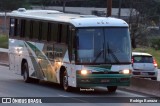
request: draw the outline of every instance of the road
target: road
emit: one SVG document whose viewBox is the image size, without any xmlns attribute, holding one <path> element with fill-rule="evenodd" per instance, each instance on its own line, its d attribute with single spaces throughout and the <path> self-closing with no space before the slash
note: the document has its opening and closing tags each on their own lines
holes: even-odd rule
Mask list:
<svg viewBox="0 0 160 106">
<path fill-rule="evenodd" d="M 87 98 L 93 97 L 129 97 L 127 98 L 134 97 L 146 97 L 146 95 L 138 94 L 130 92 L 119 90 L 117 90 L 117 92 L 112 94 L 107 92 L 107 89 L 103 88 L 95 88 L 95 91 L 93 92 L 80 92 L 79 89 L 74 89 L 74 91 L 72 92 L 66 92 L 59 86 L 55 84 L 47 82 L 42 81 L 38 84 L 34 83 L 24 83 L 21 76 L 19 75 L 14 74 L 13 72 L 9 71 L 9 68 L 4 66 L 0 66 L 0 97 L 70 97 L 71 100 L 76 102 L 78 101 L 81 103 L 71 103 L 73 104 L 65 103 L 66 104 L 65 105 L 69 106 L 81 106 L 83 103 L 83 106 L 100 106 L 98 105 L 104 106 L 107 104 L 105 103 L 89 103 L 89 101 L 84 100 L 80 98 L 78 99 L 74 97 L 89 97 Z M 138 104 L 130 103 L 118 103 L 119 106 L 135 106 Z M 30 106 L 49 106 L 52 104 L 30 104 Z M 61 106 L 63 106 L 64 104 L 62 103 L 56 103 L 52 105 Z M 151 104 L 147 103 L 149 104 L 143 103 L 145 104 L 139 104 L 137 105 L 144 106 L 150 106 Z M 118 104 L 114 103 L 108 103 L 109 106 L 109 104 L 115 106 Z M 158 103 L 157 103 L 153 105 L 156 106 L 158 106 Z M 16 104 L 15 106 L 21 105 L 22 104 Z M 11 104 L 9 104 L 13 106 L 15 105 Z M 27 105 L 28 104 L 24 104 L 22 105 Z M 5 105 L 9 106 L 8 104 Z M 96 98 L 95 99 L 96 102 Z M 0 105 L 2 105 L 1 103 Z"/>
</svg>

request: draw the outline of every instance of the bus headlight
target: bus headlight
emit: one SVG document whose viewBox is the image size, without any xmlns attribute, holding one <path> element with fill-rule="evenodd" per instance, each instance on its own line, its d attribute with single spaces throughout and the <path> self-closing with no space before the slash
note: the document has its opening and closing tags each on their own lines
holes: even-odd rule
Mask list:
<svg viewBox="0 0 160 106">
<path fill-rule="evenodd" d="M 125 70 L 121 70 L 120 73 L 123 74 L 130 74 L 132 72 L 128 69 L 123 69 Z"/>
<path fill-rule="evenodd" d="M 86 75 L 91 73 L 91 71 L 87 70 L 81 70 L 80 74 L 81 72 L 81 75 Z"/>
</svg>

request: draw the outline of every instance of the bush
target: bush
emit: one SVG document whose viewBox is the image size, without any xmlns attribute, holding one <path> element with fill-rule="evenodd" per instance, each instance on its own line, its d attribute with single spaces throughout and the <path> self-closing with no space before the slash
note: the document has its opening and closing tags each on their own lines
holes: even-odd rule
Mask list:
<svg viewBox="0 0 160 106">
<path fill-rule="evenodd" d="M 155 38 L 150 40 L 152 41 L 149 43 L 151 43 L 151 47 L 155 49 L 155 50 L 159 50 L 160 48 L 160 38 Z"/>
<path fill-rule="evenodd" d="M 8 48 L 8 37 L 5 35 L 0 35 L 0 48 Z"/>
</svg>

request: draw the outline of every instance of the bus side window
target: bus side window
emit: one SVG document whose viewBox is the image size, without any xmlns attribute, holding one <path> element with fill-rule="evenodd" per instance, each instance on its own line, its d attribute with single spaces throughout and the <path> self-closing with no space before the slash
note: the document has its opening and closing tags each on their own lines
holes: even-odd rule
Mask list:
<svg viewBox="0 0 160 106">
<path fill-rule="evenodd" d="M 61 42 L 62 32 L 62 24 L 58 24 L 58 34 L 57 39 L 58 37 L 57 42 L 60 43 Z"/>
<path fill-rule="evenodd" d="M 19 19 L 17 19 L 16 24 L 17 28 L 16 26 L 16 35 L 14 36 L 20 36 L 21 32 L 21 20 Z"/>
<path fill-rule="evenodd" d="M 33 37 L 33 21 L 30 21 L 30 31 L 29 38 L 32 39 Z"/>
<path fill-rule="evenodd" d="M 42 40 L 42 22 L 39 22 L 39 31 L 38 40 Z"/>
<path fill-rule="evenodd" d="M 10 21 L 10 30 L 9 34 L 11 37 L 14 36 L 15 30 L 15 19 L 11 18 Z"/>
<path fill-rule="evenodd" d="M 51 23 L 48 23 L 48 30 L 47 37 L 47 41 L 51 41 Z"/>
<path fill-rule="evenodd" d="M 17 36 L 17 19 L 15 19 L 14 24 L 14 36 Z"/>
<path fill-rule="evenodd" d="M 24 36 L 25 38 L 29 38 L 30 32 L 30 21 L 28 20 L 26 20 L 25 25 L 25 29 Z"/>
<path fill-rule="evenodd" d="M 66 43 L 67 39 L 67 33 L 68 35 L 67 30 L 67 25 L 62 25 L 62 28 L 61 33 L 62 31 L 61 38 L 61 43 Z"/>
<path fill-rule="evenodd" d="M 47 40 L 48 28 L 48 23 L 46 22 L 42 22 L 42 30 L 41 37 L 42 35 L 42 40 Z"/>
<path fill-rule="evenodd" d="M 34 21 L 33 24 L 33 37 L 34 39 L 38 39 L 39 31 L 39 22 L 38 21 Z"/>
<path fill-rule="evenodd" d="M 58 24 L 55 23 L 51 23 L 51 30 L 50 35 L 51 37 L 51 41 L 57 42 L 58 36 Z"/>
<path fill-rule="evenodd" d="M 21 20 L 21 30 L 20 37 L 25 37 L 25 20 Z"/>
</svg>

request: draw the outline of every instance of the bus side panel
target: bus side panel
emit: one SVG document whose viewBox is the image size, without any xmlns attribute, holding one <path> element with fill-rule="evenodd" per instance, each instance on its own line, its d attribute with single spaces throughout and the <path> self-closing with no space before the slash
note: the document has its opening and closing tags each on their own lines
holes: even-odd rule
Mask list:
<svg viewBox="0 0 160 106">
<path fill-rule="evenodd" d="M 20 40 L 10 39 L 9 40 L 9 64 L 10 70 L 11 70 L 18 74 L 21 74 L 20 63 L 20 59 L 22 54 L 20 53 L 24 50 L 23 49 L 21 42 L 22 43 Z"/>
<path fill-rule="evenodd" d="M 32 75 L 34 71 L 34 69 L 30 58 L 29 53 L 24 41 L 21 40 L 9 39 L 9 59 L 10 65 L 9 63 L 10 67 L 10 70 L 14 71 L 16 74 L 21 74 L 21 64 L 23 59 L 25 59 L 27 61 L 29 70 L 30 77 L 36 77 Z"/>
<path fill-rule="evenodd" d="M 9 69 L 12 71 L 14 71 L 15 59 L 14 54 L 9 52 Z"/>
</svg>

